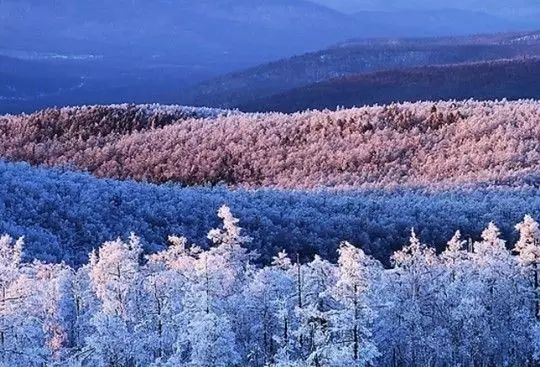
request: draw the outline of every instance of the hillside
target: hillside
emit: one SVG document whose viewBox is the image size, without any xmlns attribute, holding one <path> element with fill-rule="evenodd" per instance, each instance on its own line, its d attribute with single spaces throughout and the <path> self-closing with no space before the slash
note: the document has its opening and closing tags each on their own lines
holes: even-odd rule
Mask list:
<svg viewBox="0 0 540 367">
<path fill-rule="evenodd" d="M 504 60 L 479 63 L 458 64 L 426 67 L 361 74 L 333 79 L 303 87 L 265 98 L 258 99 L 236 106 L 243 111 L 268 111 L 291 112 L 309 109 L 334 109 L 338 106 L 347 107 L 407 101 L 463 99 L 492 100 L 505 98 L 511 100 L 531 98 L 536 99 L 540 98 L 540 58 L 532 59 Z"/>
<path fill-rule="evenodd" d="M 352 40 L 335 47 L 262 65 L 216 78 L 189 89 L 181 95 L 182 102 L 189 104 L 227 107 L 243 105 L 254 99 L 262 98 L 330 79 L 364 73 L 424 66 L 487 61 L 527 57 L 540 56 L 540 45 L 536 33 L 513 33 L 509 34 L 423 39 Z"/>
<path fill-rule="evenodd" d="M 310 111 L 288 115 L 279 113 L 255 114 L 211 110 L 209 119 L 200 110 L 176 107 L 169 113 L 170 108 L 155 106 L 150 115 L 146 106 L 100 106 L 46 110 L 32 115 L 6 116 L 0 118 L 0 156 L 13 161 L 26 161 L 35 165 L 66 166 L 90 172 L 101 177 L 131 179 L 161 183 L 170 181 L 186 185 L 225 185 L 235 187 L 266 187 L 308 189 L 327 187 L 352 188 L 418 187 L 455 187 L 483 185 L 519 186 L 526 184 L 538 185 L 539 159 L 540 103 L 535 101 L 499 102 L 450 101 L 395 104 L 335 111 Z"/>
<path fill-rule="evenodd" d="M 368 253 L 387 263 L 392 252 L 407 242 L 411 227 L 427 242 L 441 249 L 458 227 L 465 237 L 478 238 L 484 227 L 492 220 L 500 226 L 506 240 L 515 240 L 514 226 L 526 213 L 540 217 L 540 197 L 538 188 L 458 189 L 446 191 L 403 190 L 317 191 L 308 192 L 277 190 L 228 190 L 224 188 L 194 187 L 185 188 L 175 185 L 153 185 L 141 183 L 98 179 L 89 175 L 54 169 L 35 168 L 28 165 L 0 162 L 0 233 L 9 233 L 14 236 L 25 236 L 25 258 L 79 264 L 86 260 L 89 252 L 105 241 L 113 240 L 119 236 L 126 238 L 133 232 L 140 236 L 147 251 L 162 249 L 168 235 L 184 235 L 193 243 L 208 245 L 207 231 L 220 223 L 215 214 L 220 205 L 227 204 L 241 221 L 247 235 L 254 238 L 248 249 L 259 251 L 261 262 L 267 263 L 283 248 L 292 254 L 299 253 L 307 259 L 315 254 L 332 259 L 340 242 L 346 240 L 359 245 Z"/>
<path fill-rule="evenodd" d="M 268 366 L 267 361 L 278 360 L 277 367 L 312 367 L 311 356 L 322 362 L 319 366 L 373 365 L 379 367 L 402 365 L 455 365 L 456 360 L 472 367 L 491 360 L 495 366 L 524 366 L 534 359 L 537 326 L 533 252 L 538 251 L 539 225 L 532 216 L 517 217 L 523 212 L 539 215 L 539 190 L 463 191 L 433 194 L 406 192 L 346 195 L 270 191 L 220 192 L 206 189 L 183 189 L 96 179 L 86 175 L 0 163 L 0 230 L 23 231 L 28 237 L 0 236 L 3 318 L 5 325 L 3 358 L 6 366 L 39 367 L 45 365 L 114 366 L 190 365 L 194 367 Z M 183 230 L 202 226 L 206 238 L 185 237 Z M 90 246 L 86 240 L 120 233 L 124 235 Z M 324 244 L 334 235 L 363 241 Z M 386 268 L 372 255 L 392 254 Z M 33 258 L 37 256 L 67 260 L 71 262 L 47 263 Z M 448 244 L 425 242 L 439 237 L 448 230 Z M 229 200 L 235 207 L 218 204 L 219 210 L 212 210 L 217 200 Z M 87 259 L 70 257 L 93 247 Z M 502 229 L 492 222 L 481 227 L 486 217 L 503 225 Z M 480 228 L 472 240 L 467 232 L 472 228 Z M 461 223 L 461 232 L 449 227 Z M 205 223 L 211 214 L 214 223 Z"/>
</svg>

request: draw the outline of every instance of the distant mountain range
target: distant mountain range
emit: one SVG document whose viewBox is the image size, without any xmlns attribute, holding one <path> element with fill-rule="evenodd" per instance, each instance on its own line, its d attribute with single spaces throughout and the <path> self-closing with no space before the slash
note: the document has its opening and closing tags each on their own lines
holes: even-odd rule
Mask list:
<svg viewBox="0 0 540 367">
<path fill-rule="evenodd" d="M 428 10 L 442 10 L 450 8 L 468 11 L 479 11 L 494 15 L 503 16 L 508 18 L 519 17 L 532 19 L 532 16 L 540 14 L 540 3 L 535 0 L 455 0 L 450 3 L 445 0 L 312 0 L 315 2 L 344 12 L 351 13 L 367 10 L 401 10 L 405 9 Z"/>
<path fill-rule="evenodd" d="M 200 84 L 184 94 L 182 102 L 190 104 L 254 109 L 259 107 L 265 110 L 273 104 L 281 110 L 290 110 L 313 97 L 310 93 L 320 92 L 330 85 L 337 86 L 343 84 L 335 83 L 335 79 L 351 77 L 355 80 L 354 75 L 435 65 L 443 65 L 536 57 L 540 55 L 540 32 L 526 32 L 475 36 L 416 39 L 400 39 L 352 40 L 321 51 L 285 59 L 216 78 Z M 329 99 L 323 104 L 324 95 L 319 95 L 317 106 L 328 107 L 335 107 L 335 101 L 345 105 L 355 96 L 348 96 L 342 91 L 343 99 Z M 402 87 L 407 87 L 398 80 L 396 73 L 395 89 L 391 96 L 402 100 L 398 94 Z M 292 96 L 290 108 L 278 102 L 283 97 L 287 99 Z M 307 95 L 305 99 L 301 97 L 303 86 Z M 367 98 L 374 103 L 378 101 L 374 98 Z M 423 90 L 424 96 L 429 97 L 428 92 Z M 311 87 L 318 82 L 322 84 Z M 413 71 L 412 74 L 423 74 Z M 456 89 L 456 97 L 460 94 Z M 361 99 L 356 101 L 362 103 Z"/>
<path fill-rule="evenodd" d="M 347 107 L 407 101 L 462 99 L 474 98 L 480 100 L 507 99 L 512 100 L 524 98 L 540 99 L 540 58 L 531 59 L 506 60 L 424 67 L 368 73 L 333 79 L 299 88 L 264 98 L 257 99 L 238 106 L 242 111 L 270 111 L 291 112 L 309 109 L 334 109 L 338 107 Z"/>
<path fill-rule="evenodd" d="M 128 64 L 171 62 L 203 67 L 219 72 L 321 48 L 333 43 L 354 37 L 432 36 L 502 31 L 532 26 L 528 21 L 512 20 L 473 10 L 446 10 L 434 9 L 375 11 L 363 11 L 352 14 L 345 14 L 329 7 L 306 0 L 159 0 L 150 2 L 141 0 L 82 0 L 75 3 L 68 0 L 2 0 L 0 4 L 0 50 L 25 50 L 64 54 L 97 54 L 112 58 L 120 58 Z"/>
<path fill-rule="evenodd" d="M 0 112 L 22 112 L 55 105 L 136 102 L 176 103 L 181 102 L 221 103 L 229 101 L 227 94 L 236 85 L 220 85 L 236 78 L 227 77 L 212 79 L 218 76 L 294 55 L 315 51 L 352 39 L 441 36 L 529 29 L 537 24 L 526 17 L 507 17 L 473 8 L 444 9 L 423 6 L 416 9 L 402 9 L 391 4 L 383 8 L 366 5 L 359 11 L 345 13 L 332 4 L 301 0 L 157 0 L 152 2 L 140 0 L 82 0 L 75 2 L 68 0 L 1 0 L 0 8 Z M 360 52 L 367 63 L 364 69 L 377 70 L 380 63 L 407 66 L 430 63 L 432 58 L 425 55 L 422 50 L 406 55 L 395 47 L 380 44 L 381 52 L 359 49 L 352 57 Z M 306 71 L 317 75 L 301 83 L 281 79 L 277 82 L 290 89 L 342 75 L 340 68 L 333 70 L 323 65 L 321 71 L 312 69 L 322 65 L 303 56 L 292 59 L 296 69 L 294 79 L 301 78 Z M 483 55 L 471 58 L 451 55 L 457 51 L 450 49 L 440 62 L 461 62 L 496 57 Z M 216 92 L 224 90 L 226 99 L 213 99 L 203 85 L 195 90 L 192 86 L 211 79 Z M 253 70 L 276 73 L 276 80 L 284 76 L 272 67 L 261 66 Z M 273 88 L 270 93 L 253 96 L 260 98 L 285 90 Z M 256 76 L 256 84 L 261 77 L 265 84 L 270 77 Z M 513 57 L 510 51 L 502 53 L 502 57 Z M 410 60 L 428 57 L 424 62 Z M 348 74 L 357 70 L 345 70 Z"/>
</svg>

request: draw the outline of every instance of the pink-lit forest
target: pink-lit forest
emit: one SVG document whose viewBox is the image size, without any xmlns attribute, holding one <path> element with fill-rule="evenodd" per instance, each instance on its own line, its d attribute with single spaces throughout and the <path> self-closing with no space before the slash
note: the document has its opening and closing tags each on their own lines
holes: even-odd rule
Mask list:
<svg viewBox="0 0 540 367">
<path fill-rule="evenodd" d="M 0 117 L 1 156 L 11 161 L 25 161 L 35 165 L 70 167 L 92 173 L 100 177 L 141 180 L 156 183 L 173 182 L 185 185 L 220 185 L 249 188 L 266 187 L 294 189 L 335 188 L 362 189 L 366 188 L 417 187 L 444 188 L 474 185 L 504 185 L 517 186 L 529 183 L 539 169 L 540 103 L 532 100 L 489 102 L 470 101 L 408 103 L 330 111 L 309 111 L 290 114 L 247 114 L 236 111 L 204 110 L 197 112 L 177 107 L 170 108 L 127 105 L 121 106 L 50 109 L 32 114 Z"/>
</svg>

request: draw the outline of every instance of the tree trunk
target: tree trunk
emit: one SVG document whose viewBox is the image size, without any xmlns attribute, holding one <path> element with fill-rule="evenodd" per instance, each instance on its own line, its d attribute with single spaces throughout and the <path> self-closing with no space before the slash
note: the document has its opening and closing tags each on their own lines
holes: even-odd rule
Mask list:
<svg viewBox="0 0 540 367">
<path fill-rule="evenodd" d="M 358 325 L 358 298 L 357 294 L 358 288 L 356 284 L 354 286 L 354 317 L 353 338 L 353 352 L 354 360 L 357 361 L 359 356 L 359 346 Z"/>
</svg>

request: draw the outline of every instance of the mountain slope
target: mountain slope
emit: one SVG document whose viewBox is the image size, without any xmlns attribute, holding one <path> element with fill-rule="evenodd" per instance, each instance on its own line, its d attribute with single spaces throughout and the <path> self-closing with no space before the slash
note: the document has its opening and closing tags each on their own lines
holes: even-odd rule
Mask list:
<svg viewBox="0 0 540 367">
<path fill-rule="evenodd" d="M 429 102 L 369 107 L 336 111 L 310 111 L 292 114 L 251 114 L 211 112 L 207 118 L 197 110 L 181 108 L 170 115 L 166 107 L 152 109 L 150 115 L 146 106 L 101 106 L 43 111 L 32 115 L 0 117 L 0 155 L 6 159 L 55 166 L 67 166 L 91 172 L 102 177 L 143 180 L 159 183 L 172 181 L 186 185 L 226 185 L 231 187 L 313 189 L 328 187 L 349 188 L 421 187 L 440 188 L 486 185 L 508 186 L 537 185 L 540 168 L 540 103 L 535 101 L 501 102 Z"/>
<path fill-rule="evenodd" d="M 270 190 L 226 190 L 222 188 L 183 188 L 172 185 L 159 186 L 139 183 L 97 179 L 89 175 L 30 167 L 26 164 L 10 164 L 0 161 L 0 232 L 25 237 L 25 255 L 27 259 L 37 258 L 48 261 L 65 261 L 72 264 L 83 264 L 91 249 L 120 236 L 127 238 L 132 231 L 140 236 L 147 251 L 161 249 L 169 234 L 181 235 L 200 245 L 207 244 L 206 232 L 220 224 L 215 214 L 218 208 L 225 203 L 241 221 L 246 234 L 254 238 L 248 249 L 260 252 L 262 262 L 269 263 L 276 252 L 284 249 L 291 253 L 309 257 L 316 254 L 326 258 L 333 258 L 340 241 L 347 240 L 359 245 L 367 252 L 384 261 L 407 241 L 412 226 L 426 243 L 442 247 L 458 227 L 464 236 L 477 238 L 489 221 L 495 221 L 500 227 L 506 239 L 515 239 L 514 225 L 526 214 L 540 217 L 540 197 L 538 189 L 453 190 L 446 192 L 428 192 L 404 190 L 385 191 L 333 192 L 318 191 L 312 192 Z"/>
<path fill-rule="evenodd" d="M 338 106 L 347 107 L 407 101 L 462 99 L 472 98 L 482 100 L 503 99 L 540 98 L 540 59 L 521 59 L 517 60 L 505 60 L 481 63 L 445 65 L 354 75 L 322 82 L 303 87 L 265 98 L 258 99 L 236 106 L 243 111 L 268 111 L 291 112 L 312 109 L 336 108 Z"/>
<path fill-rule="evenodd" d="M 449 38 L 391 40 L 355 40 L 324 50 L 274 62 L 216 78 L 200 84 L 184 93 L 182 100 L 186 104 L 228 107 L 242 105 L 253 99 L 262 98 L 304 86 L 334 78 L 369 72 L 442 64 L 485 61 L 521 57 L 540 56 L 540 39 L 534 38 L 538 33 L 528 33 Z"/>
</svg>

